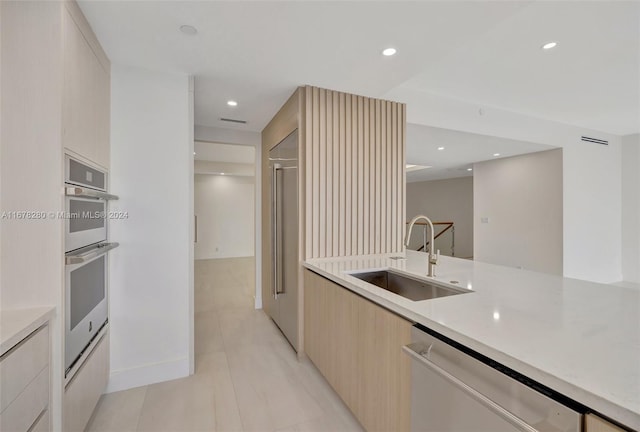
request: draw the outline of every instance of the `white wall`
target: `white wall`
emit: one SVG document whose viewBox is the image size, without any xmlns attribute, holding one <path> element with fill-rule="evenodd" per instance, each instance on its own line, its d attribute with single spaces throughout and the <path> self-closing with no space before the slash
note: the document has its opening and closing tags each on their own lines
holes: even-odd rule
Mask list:
<svg viewBox="0 0 640 432">
<path fill-rule="evenodd" d="M 621 154 L 622 160 L 622 273 L 625 281 L 640 283 L 640 158 L 640 133 L 623 137 Z"/>
<path fill-rule="evenodd" d="M 563 148 L 563 188 L 564 204 L 563 212 L 564 222 L 563 243 L 564 276 L 608 283 L 622 279 L 621 262 L 621 162 L 620 137 L 614 135 L 530 116 L 493 107 L 488 107 L 427 93 L 413 93 L 408 89 L 401 89 L 393 93 L 394 100 L 399 100 L 409 104 L 408 122 L 550 145 Z M 581 142 L 582 135 L 608 140 L 609 146 Z"/>
<path fill-rule="evenodd" d="M 621 182 L 620 169 L 621 148 L 619 137 L 611 140 L 608 146 L 578 141 L 563 147 L 564 203 L 564 276 L 606 283 L 622 280 L 621 255 L 621 240 L 622 236 L 621 219 Z"/>
<path fill-rule="evenodd" d="M 449 179 L 421 182 L 407 183 L 406 194 L 406 213 L 408 221 L 418 214 L 424 214 L 433 221 L 454 221 L 455 233 L 455 257 L 473 257 L 473 177 L 461 177 Z M 443 255 L 447 249 L 451 236 L 447 233 L 440 238 L 447 238 L 446 245 L 440 245 L 436 239 L 436 246 L 441 248 Z M 436 232 L 440 231 L 442 227 L 435 226 Z M 420 227 L 415 227 L 414 231 L 421 231 Z M 412 237 L 420 237 L 416 232 Z"/>
<path fill-rule="evenodd" d="M 197 230 L 198 236 L 195 245 L 195 259 L 206 259 L 254 256 L 254 216 L 255 184 L 254 177 L 240 176 L 196 174 L 194 184 L 195 213 L 198 218 Z"/>
<path fill-rule="evenodd" d="M 189 80 L 187 76 L 153 72 L 135 68 L 114 65 L 112 69 L 111 142 L 111 190 L 121 198 L 113 203 L 112 209 L 128 212 L 128 219 L 111 221 L 109 238 L 120 243 L 120 247 L 111 253 L 110 270 L 111 369 L 108 392 L 186 376 L 189 372 L 190 351 L 190 283 L 191 223 L 192 153 Z"/>
<path fill-rule="evenodd" d="M 561 275 L 563 271 L 563 237 L 562 150 L 558 149 L 474 164 L 474 259 L 479 261 L 522 268 L 537 271 Z M 483 218 L 488 218 L 488 222 L 483 222 Z"/>
</svg>

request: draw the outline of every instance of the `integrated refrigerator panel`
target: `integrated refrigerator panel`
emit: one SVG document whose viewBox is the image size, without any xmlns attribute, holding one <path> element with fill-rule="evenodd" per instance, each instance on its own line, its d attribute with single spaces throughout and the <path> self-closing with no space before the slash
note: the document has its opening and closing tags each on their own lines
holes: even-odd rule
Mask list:
<svg viewBox="0 0 640 432">
<path fill-rule="evenodd" d="M 295 130 L 269 152 L 270 182 L 271 186 L 269 199 L 270 209 L 270 222 L 269 227 L 271 235 L 271 289 L 269 298 L 263 300 L 267 312 L 295 349 L 297 349 L 298 335 L 298 181 L 298 131 Z"/>
</svg>

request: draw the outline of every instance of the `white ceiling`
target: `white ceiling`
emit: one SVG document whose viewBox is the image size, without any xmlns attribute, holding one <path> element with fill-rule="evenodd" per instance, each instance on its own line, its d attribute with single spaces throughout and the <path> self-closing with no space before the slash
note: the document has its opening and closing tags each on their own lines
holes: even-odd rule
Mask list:
<svg viewBox="0 0 640 432">
<path fill-rule="evenodd" d="M 475 39 L 526 6 L 527 2 L 408 2 L 386 1 L 378 2 L 228 1 L 79 1 L 81 7 L 112 62 L 158 70 L 188 73 L 196 76 L 196 125 L 229 127 L 260 131 L 297 86 L 308 84 L 370 96 L 378 97 L 409 79 L 444 57 L 454 48 Z M 178 29 L 184 23 L 198 28 L 197 36 L 183 35 Z M 399 49 L 394 58 L 382 58 L 381 49 L 391 45 Z M 219 121 L 220 116 L 247 120 L 247 125 L 236 125 Z M 240 104 L 233 109 L 225 104 L 231 98 Z"/>
<path fill-rule="evenodd" d="M 397 97 L 402 91 L 425 92 L 486 106 L 495 107 L 532 116 L 619 135 L 637 133 L 640 128 L 640 2 L 592 1 L 540 1 L 532 4 L 494 26 L 489 32 L 449 52 L 447 56 L 405 82 L 397 90 Z M 558 41 L 558 47 L 547 51 L 539 48 L 547 41 Z M 387 96 L 396 96 L 392 90 Z"/>
<path fill-rule="evenodd" d="M 463 101 L 475 107 L 492 107 L 623 136 L 640 131 L 640 2 L 526 1 L 437 1 L 317 2 L 295 1 L 102 1 L 80 0 L 80 5 L 112 62 L 159 70 L 195 75 L 195 120 L 198 125 L 260 131 L 297 86 L 307 84 L 365 95 L 407 102 L 409 121 L 429 126 L 431 120 L 420 107 L 420 101 L 429 99 L 431 109 Z M 445 155 L 430 155 L 427 146 L 416 146 L 408 139 L 408 163 L 432 160 Z M 462 146 L 454 163 L 461 165 L 478 161 Z M 177 30 L 185 23 L 196 27 L 199 34 L 190 37 Z M 398 54 L 387 59 L 380 54 L 382 48 L 396 46 Z M 541 44 L 556 39 L 560 45 L 549 52 L 540 50 Z M 248 120 L 246 126 L 220 122 L 220 117 Z M 233 108 L 226 105 L 228 99 L 238 100 L 239 105 Z M 523 151 L 532 143 L 521 143 Z"/>
</svg>

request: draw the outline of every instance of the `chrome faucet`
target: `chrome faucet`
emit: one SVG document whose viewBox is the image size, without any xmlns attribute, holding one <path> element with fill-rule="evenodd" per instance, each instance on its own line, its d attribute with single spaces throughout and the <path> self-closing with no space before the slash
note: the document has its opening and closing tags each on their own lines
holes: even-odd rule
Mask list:
<svg viewBox="0 0 640 432">
<path fill-rule="evenodd" d="M 423 215 L 418 215 L 411 220 L 408 227 L 407 232 L 404 243 L 406 248 L 408 247 L 411 234 L 413 226 L 418 220 L 423 219 L 427 222 L 430 230 L 430 237 L 428 257 L 428 277 L 435 277 L 435 268 L 434 268 L 437 263 L 439 255 L 439 250 L 437 254 L 433 252 L 434 246 L 434 229 L 433 224 L 429 218 Z"/>
</svg>

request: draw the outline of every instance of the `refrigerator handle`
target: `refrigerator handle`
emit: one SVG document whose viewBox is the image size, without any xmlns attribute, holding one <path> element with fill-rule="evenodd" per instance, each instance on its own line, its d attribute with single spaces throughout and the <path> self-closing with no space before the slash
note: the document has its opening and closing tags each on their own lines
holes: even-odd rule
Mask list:
<svg viewBox="0 0 640 432">
<path fill-rule="evenodd" d="M 277 299 L 279 294 L 281 293 L 280 288 L 280 276 L 281 272 L 280 267 L 281 264 L 279 258 L 279 246 L 278 248 L 280 222 L 278 216 L 278 182 L 277 178 L 278 172 L 281 168 L 281 165 L 277 164 L 273 164 L 272 169 L 272 248 L 272 261 L 273 283 L 273 293 L 274 299 Z"/>
</svg>

